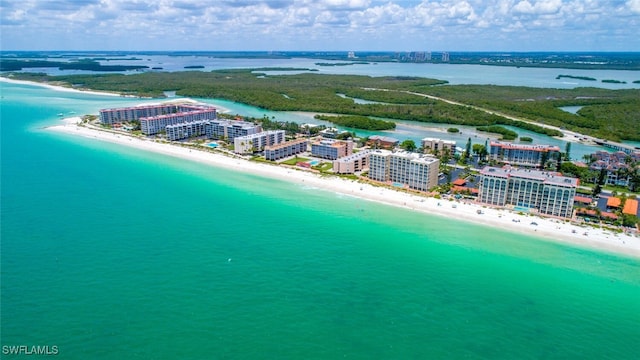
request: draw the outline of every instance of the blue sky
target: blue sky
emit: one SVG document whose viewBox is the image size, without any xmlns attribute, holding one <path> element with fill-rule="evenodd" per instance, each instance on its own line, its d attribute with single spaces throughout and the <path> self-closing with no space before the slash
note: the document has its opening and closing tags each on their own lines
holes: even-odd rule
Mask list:
<svg viewBox="0 0 640 360">
<path fill-rule="evenodd" d="M 289 0 L 18 0 L 0 0 L 0 49 L 5 50 L 234 50 L 349 50 L 360 51 L 373 50 L 405 51 L 418 50 L 445 51 L 640 51 L 640 0 Z"/>
</svg>

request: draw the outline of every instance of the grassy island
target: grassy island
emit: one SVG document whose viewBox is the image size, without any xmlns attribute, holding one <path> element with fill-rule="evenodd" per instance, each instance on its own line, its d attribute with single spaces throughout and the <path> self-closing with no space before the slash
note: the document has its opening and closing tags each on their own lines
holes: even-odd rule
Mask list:
<svg viewBox="0 0 640 360">
<path fill-rule="evenodd" d="M 314 64 L 318 66 L 347 66 L 359 64 L 362 65 L 366 65 L 370 63 L 368 62 L 355 62 L 335 63 L 330 63 L 322 62 L 318 62 Z"/>
<path fill-rule="evenodd" d="M 605 79 L 601 80 L 602 83 L 606 83 L 621 84 L 626 84 L 626 81 L 622 81 L 611 79 Z"/>
<path fill-rule="evenodd" d="M 517 133 L 501 126 L 494 125 L 492 126 L 487 126 L 477 127 L 476 129 L 483 132 L 494 133 L 502 135 L 502 139 L 505 140 L 514 140 L 518 137 Z"/>
<path fill-rule="evenodd" d="M 583 76 L 564 75 L 558 75 L 555 79 L 568 78 L 581 80 L 592 81 L 597 81 L 597 79 L 595 78 Z"/>
<path fill-rule="evenodd" d="M 83 60 L 68 62 L 51 61 L 41 60 L 21 60 L 3 59 L 0 62 L 0 71 L 17 71 L 32 68 L 58 68 L 64 70 L 84 70 L 91 71 L 114 72 L 148 69 L 148 66 L 130 65 L 102 65 L 98 62 L 93 60 Z"/>
<path fill-rule="evenodd" d="M 367 116 L 359 116 L 355 115 L 345 116 L 338 116 L 316 115 L 315 118 L 318 119 L 331 122 L 337 125 L 352 128 L 366 130 L 388 130 L 395 129 L 396 125 L 394 122 L 377 119 L 373 119 Z"/>
</svg>

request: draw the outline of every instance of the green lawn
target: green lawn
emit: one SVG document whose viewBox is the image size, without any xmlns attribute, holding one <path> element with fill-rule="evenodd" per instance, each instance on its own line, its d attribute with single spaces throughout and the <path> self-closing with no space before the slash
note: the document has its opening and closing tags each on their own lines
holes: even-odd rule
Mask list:
<svg viewBox="0 0 640 360">
<path fill-rule="evenodd" d="M 310 160 L 309 158 L 299 157 L 295 157 L 288 160 L 282 162 L 282 164 L 291 165 L 295 165 L 299 162 L 306 162 Z"/>
</svg>

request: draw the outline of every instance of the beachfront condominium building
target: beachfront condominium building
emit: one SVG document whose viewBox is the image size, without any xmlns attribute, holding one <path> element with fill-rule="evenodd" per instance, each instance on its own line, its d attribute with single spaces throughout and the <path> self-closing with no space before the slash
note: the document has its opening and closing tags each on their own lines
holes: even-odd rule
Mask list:
<svg viewBox="0 0 640 360">
<path fill-rule="evenodd" d="M 353 153 L 353 141 L 349 140 L 343 141 L 327 139 L 322 139 L 312 143 L 311 155 L 317 157 L 325 159 L 335 160 L 341 157 L 347 156 Z"/>
<path fill-rule="evenodd" d="M 530 211 L 534 209 L 541 214 L 559 217 L 570 217 L 578 184 L 578 179 L 562 176 L 557 173 L 526 169 L 520 169 L 507 166 L 502 168 L 494 167 L 484 167 L 480 173 L 478 202 L 498 206 L 508 206 L 520 211 Z"/>
<path fill-rule="evenodd" d="M 206 137 L 213 139 L 224 139 L 232 143 L 236 137 L 249 135 L 261 132 L 262 130 L 261 126 L 249 122 L 233 120 L 213 120 L 215 121 L 210 121 L 206 129 Z"/>
<path fill-rule="evenodd" d="M 491 159 L 505 164 L 528 167 L 534 167 L 543 168 L 544 166 L 543 161 L 550 160 L 555 160 L 560 154 L 560 149 L 558 146 L 546 145 L 527 145 L 515 144 L 497 141 L 491 141 L 489 154 Z"/>
<path fill-rule="evenodd" d="M 424 152 L 436 154 L 441 154 L 447 149 L 450 155 L 455 155 L 456 143 L 455 141 L 445 140 L 434 138 L 423 138 L 421 141 L 422 149 L 423 147 Z"/>
<path fill-rule="evenodd" d="M 261 132 L 244 136 L 239 136 L 234 138 L 234 153 L 245 154 L 263 151 L 266 146 L 279 144 L 285 141 L 285 130 L 271 130 L 269 131 Z"/>
<path fill-rule="evenodd" d="M 184 123 L 207 120 L 211 120 L 216 118 L 216 111 L 214 107 L 210 109 L 206 109 L 184 112 L 179 112 L 170 114 L 139 118 L 141 131 L 146 135 L 153 135 L 165 131 L 167 126 Z"/>
<path fill-rule="evenodd" d="M 304 138 L 301 138 L 290 141 L 280 143 L 276 145 L 269 145 L 265 146 L 264 151 L 266 161 L 267 160 L 274 161 L 301 153 L 306 152 L 308 148 L 308 140 Z"/>
<path fill-rule="evenodd" d="M 189 138 L 193 137 L 202 136 L 206 134 L 206 126 L 209 122 L 205 120 L 197 121 L 171 125 L 167 125 L 165 129 L 166 133 L 167 139 L 171 141 L 175 141 Z"/>
<path fill-rule="evenodd" d="M 375 150 L 370 153 L 369 162 L 369 177 L 373 180 L 385 182 L 390 182 L 402 184 L 410 188 L 422 191 L 426 191 L 437 185 L 438 178 L 439 162 L 437 158 L 426 155 L 401 151 L 402 152 L 393 152 L 385 150 Z"/>
<path fill-rule="evenodd" d="M 160 116 L 181 116 L 190 113 L 199 113 L 204 112 L 204 116 L 199 117 L 196 120 L 216 119 L 216 110 L 214 107 L 202 104 L 157 104 L 152 105 L 118 108 L 100 109 L 100 123 L 107 125 L 113 125 L 119 123 L 134 121 L 138 121 L 143 118 L 152 118 Z M 183 122 L 187 121 L 179 121 L 173 123 Z"/>
<path fill-rule="evenodd" d="M 352 174 L 356 172 L 361 171 L 367 168 L 369 163 L 370 153 L 374 150 L 368 149 L 337 159 L 333 161 L 333 169 L 334 173 L 343 174 Z"/>
</svg>

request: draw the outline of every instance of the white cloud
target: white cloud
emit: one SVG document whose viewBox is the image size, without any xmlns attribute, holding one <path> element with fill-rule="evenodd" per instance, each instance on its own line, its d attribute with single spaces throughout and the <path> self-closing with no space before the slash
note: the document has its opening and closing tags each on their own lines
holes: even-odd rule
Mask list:
<svg viewBox="0 0 640 360">
<path fill-rule="evenodd" d="M 639 14 L 640 14 L 640 0 L 629 0 L 626 2 L 626 6 L 632 13 Z"/>
<path fill-rule="evenodd" d="M 639 26 L 640 0 L 613 1 L 591 0 L 210 0 L 6 0 L 0 3 L 0 34 L 4 49 L 83 48 L 109 46 L 115 49 L 121 44 L 141 49 L 171 50 L 176 49 L 225 50 L 221 47 L 252 50 L 264 49 L 269 44 L 283 44 L 290 47 L 282 50 L 309 49 L 335 49 L 339 47 L 374 49 L 368 41 L 375 37 L 375 49 L 388 50 L 405 49 L 419 43 L 462 50 L 469 45 L 475 49 L 490 50 L 496 47 L 496 38 L 507 44 L 531 44 L 533 50 L 573 48 L 579 51 L 582 41 L 596 34 L 605 49 L 633 50 L 640 48 L 640 41 L 634 31 Z M 542 49 L 533 46 L 547 46 Z"/>
<path fill-rule="evenodd" d="M 562 5 L 562 0 L 545 0 L 537 1 L 532 4 L 527 0 L 522 0 L 513 7 L 513 11 L 516 13 L 527 14 L 553 14 L 558 12 Z"/>
</svg>

